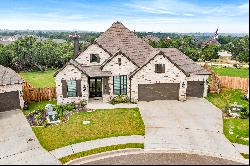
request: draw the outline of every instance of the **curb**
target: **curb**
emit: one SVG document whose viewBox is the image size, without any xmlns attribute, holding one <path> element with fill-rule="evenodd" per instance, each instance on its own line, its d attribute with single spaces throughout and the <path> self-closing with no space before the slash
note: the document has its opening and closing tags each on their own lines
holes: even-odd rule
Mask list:
<svg viewBox="0 0 250 166">
<path fill-rule="evenodd" d="M 213 153 L 197 151 L 189 151 L 171 150 L 154 150 L 146 149 L 148 150 L 142 149 L 132 148 L 134 149 L 127 149 L 117 150 L 106 152 L 101 153 L 88 156 L 72 160 L 64 164 L 65 165 L 78 165 L 79 163 L 84 164 L 95 161 L 103 159 L 115 157 L 119 156 L 135 154 L 148 153 L 176 153 L 193 154 L 203 156 L 214 157 L 232 161 L 237 162 L 244 164 L 249 164 L 249 160 L 245 159 L 238 158 L 234 158 L 232 159 L 227 156 L 221 156 L 223 155 Z"/>
</svg>

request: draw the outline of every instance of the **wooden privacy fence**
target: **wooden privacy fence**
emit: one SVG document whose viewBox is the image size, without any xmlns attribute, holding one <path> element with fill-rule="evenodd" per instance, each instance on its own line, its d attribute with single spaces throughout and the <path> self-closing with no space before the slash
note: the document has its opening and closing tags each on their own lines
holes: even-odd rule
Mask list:
<svg viewBox="0 0 250 166">
<path fill-rule="evenodd" d="M 29 102 L 27 103 L 33 102 L 37 102 L 47 100 L 51 100 L 56 98 L 56 88 L 54 87 L 37 88 L 32 87 L 29 83 L 25 82 L 22 85 L 23 97 L 24 101 Z"/>
<path fill-rule="evenodd" d="M 248 91 L 249 82 L 249 78 L 232 77 L 227 76 L 218 76 L 218 77 L 220 81 L 221 86 L 225 88 L 240 89 L 244 90 L 245 92 Z"/>
<path fill-rule="evenodd" d="M 211 93 L 220 93 L 221 89 L 222 88 L 239 89 L 244 90 L 242 91 L 247 92 L 248 90 L 249 82 L 249 78 L 234 77 L 224 76 L 220 76 L 216 74 L 216 73 L 212 71 L 211 66 L 210 66 L 206 63 L 205 62 L 204 68 L 208 70 L 211 74 L 210 78 L 209 91 Z"/>
</svg>

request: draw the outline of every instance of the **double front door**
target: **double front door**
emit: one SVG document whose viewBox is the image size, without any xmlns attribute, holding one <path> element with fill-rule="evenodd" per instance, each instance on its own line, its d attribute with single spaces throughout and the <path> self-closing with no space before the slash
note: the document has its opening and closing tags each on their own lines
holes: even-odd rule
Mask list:
<svg viewBox="0 0 250 166">
<path fill-rule="evenodd" d="M 89 87 L 90 97 L 102 97 L 102 78 L 90 78 L 89 81 Z"/>
</svg>

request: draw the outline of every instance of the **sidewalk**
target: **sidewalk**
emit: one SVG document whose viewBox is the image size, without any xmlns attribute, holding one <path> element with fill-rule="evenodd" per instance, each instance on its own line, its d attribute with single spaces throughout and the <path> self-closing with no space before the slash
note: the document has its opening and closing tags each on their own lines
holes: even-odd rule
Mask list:
<svg viewBox="0 0 250 166">
<path fill-rule="evenodd" d="M 249 154 L 249 146 L 247 145 L 245 145 L 234 143 L 233 144 L 237 150 L 241 153 Z"/>
<path fill-rule="evenodd" d="M 108 138 L 100 139 L 84 142 L 71 145 L 60 148 L 50 151 L 50 153 L 56 157 L 58 159 L 72 154 L 97 148 L 115 145 L 121 144 L 136 143 L 144 143 L 144 136 L 137 135 L 133 135 L 131 136 L 121 136 Z"/>
</svg>

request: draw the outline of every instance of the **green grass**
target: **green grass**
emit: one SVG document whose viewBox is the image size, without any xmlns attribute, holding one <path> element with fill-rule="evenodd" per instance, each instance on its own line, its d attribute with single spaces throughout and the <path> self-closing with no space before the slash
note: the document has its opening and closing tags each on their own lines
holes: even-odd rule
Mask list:
<svg viewBox="0 0 250 166">
<path fill-rule="evenodd" d="M 235 102 L 237 102 L 237 104 L 240 104 L 244 106 L 245 107 L 249 108 L 249 104 L 247 100 L 242 99 L 242 98 L 244 94 L 242 91 L 243 90 L 235 89 L 223 89 L 221 93 L 220 94 L 214 93 L 213 94 L 211 93 L 208 94 L 207 99 L 216 106 L 221 109 L 223 109 L 229 106 Z"/>
<path fill-rule="evenodd" d="M 225 136 L 233 143 L 237 143 L 242 144 L 249 145 L 249 140 L 245 140 L 241 138 L 249 138 L 249 119 L 236 119 L 230 118 L 228 119 L 223 119 L 223 122 L 224 128 L 223 128 Z M 233 134 L 231 134 L 229 133 L 230 127 Z"/>
<path fill-rule="evenodd" d="M 245 159 L 249 159 L 249 154 L 241 153 L 241 154 Z"/>
<path fill-rule="evenodd" d="M 226 76 L 237 77 L 248 78 L 249 76 L 249 69 L 241 68 L 242 69 L 232 68 L 212 67 L 212 70 L 216 73 L 221 76 Z"/>
<path fill-rule="evenodd" d="M 145 135 L 145 127 L 138 108 L 134 108 L 128 109 L 125 108 L 123 109 L 98 110 L 92 112 L 83 112 L 77 113 L 71 116 L 69 120 L 65 123 L 48 127 L 32 127 L 33 130 L 42 146 L 49 151 L 65 146 L 86 141 L 110 137 L 118 136 L 141 135 Z M 90 120 L 92 124 L 84 125 L 81 123 L 85 120 Z"/>
<path fill-rule="evenodd" d="M 122 144 L 110 146 L 98 148 L 82 152 L 70 155 L 59 159 L 63 164 L 64 164 L 74 159 L 84 157 L 86 156 L 95 154 L 104 152 L 116 150 L 130 148 L 139 148 L 143 149 L 144 148 L 144 144 L 138 143 L 130 143 L 128 144 Z"/>
<path fill-rule="evenodd" d="M 24 115 L 26 115 L 31 112 L 38 108 L 44 108 L 47 104 L 51 104 L 56 105 L 57 103 L 57 101 L 55 100 L 51 101 L 45 101 L 37 102 L 29 103 L 29 106 L 27 110 L 23 110 Z"/>
<path fill-rule="evenodd" d="M 223 119 L 223 128 L 225 136 L 232 142 L 234 143 L 245 144 L 249 145 L 249 141 L 241 139 L 244 138 L 249 138 L 249 119 L 237 119 L 229 118 L 227 119 Z M 242 99 L 243 93 L 241 90 L 229 89 L 223 89 L 221 93 L 219 94 L 214 93 L 214 94 L 209 93 L 207 97 L 208 100 L 216 106 L 222 110 L 229 106 L 235 102 L 242 105 L 248 109 L 249 109 L 249 102 L 246 100 Z M 229 134 L 229 129 L 232 128 L 231 131 L 232 129 L 233 134 Z"/>
<path fill-rule="evenodd" d="M 53 76 L 56 71 L 57 70 L 53 70 L 52 69 L 48 70 L 44 72 L 39 71 L 35 72 L 21 72 L 19 73 L 24 80 L 30 83 L 33 87 L 37 88 L 50 87 L 55 87 L 55 80 Z"/>
</svg>

